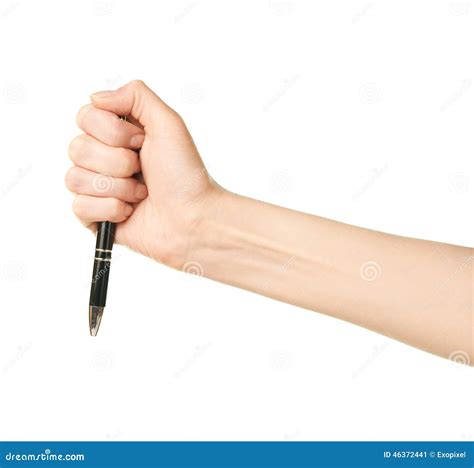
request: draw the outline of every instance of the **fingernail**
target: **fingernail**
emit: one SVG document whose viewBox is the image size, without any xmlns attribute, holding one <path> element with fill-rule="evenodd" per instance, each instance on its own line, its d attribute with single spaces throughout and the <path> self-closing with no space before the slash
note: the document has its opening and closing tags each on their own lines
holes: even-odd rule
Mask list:
<svg viewBox="0 0 474 468">
<path fill-rule="evenodd" d="M 148 193 L 146 186 L 142 184 L 138 184 L 136 188 L 135 193 L 136 198 L 141 199 L 147 198 L 146 197 Z"/>
<path fill-rule="evenodd" d="M 130 216 L 131 212 L 132 214 L 133 208 L 132 206 L 127 204 L 125 207 L 125 208 L 124 212 L 126 217 Z"/>
<path fill-rule="evenodd" d="M 107 91 L 102 91 L 91 94 L 91 97 L 97 98 L 106 97 L 111 95 L 117 92 L 114 90 L 105 90 Z"/>
<path fill-rule="evenodd" d="M 130 146 L 134 147 L 135 148 L 139 148 L 142 146 L 144 139 L 144 135 L 140 134 L 138 134 L 133 136 L 132 136 L 130 140 Z"/>
</svg>

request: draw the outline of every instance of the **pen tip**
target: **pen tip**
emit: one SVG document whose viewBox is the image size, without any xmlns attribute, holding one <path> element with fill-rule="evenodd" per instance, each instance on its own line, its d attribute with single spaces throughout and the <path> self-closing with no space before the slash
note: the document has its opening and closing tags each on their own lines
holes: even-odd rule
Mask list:
<svg viewBox="0 0 474 468">
<path fill-rule="evenodd" d="M 98 332 L 100 325 L 104 309 L 104 307 L 94 306 L 90 306 L 89 309 L 89 320 L 90 332 L 91 336 L 96 336 Z"/>
</svg>

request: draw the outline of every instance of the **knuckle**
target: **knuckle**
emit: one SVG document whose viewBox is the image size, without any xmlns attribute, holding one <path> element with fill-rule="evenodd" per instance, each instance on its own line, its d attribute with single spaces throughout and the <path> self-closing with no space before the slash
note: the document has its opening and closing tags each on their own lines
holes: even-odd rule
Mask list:
<svg viewBox="0 0 474 468">
<path fill-rule="evenodd" d="M 120 177 L 129 177 L 133 175 L 135 171 L 135 162 L 133 157 L 131 157 L 129 153 L 125 150 L 121 150 L 119 154 L 119 167 Z"/>
<path fill-rule="evenodd" d="M 86 106 L 81 107 L 76 117 L 76 123 L 81 129 L 82 127 L 85 119 L 88 112 L 91 110 L 92 106 L 91 104 L 84 105 Z"/>
<path fill-rule="evenodd" d="M 147 86 L 145 84 L 142 80 L 138 79 L 132 80 L 130 84 L 133 89 L 138 90 L 143 89 Z"/>
<path fill-rule="evenodd" d="M 111 217 L 116 220 L 122 220 L 124 217 L 124 203 L 121 201 L 117 199 L 113 199 L 112 201 L 111 210 Z"/>
<path fill-rule="evenodd" d="M 78 172 L 76 167 L 72 166 L 66 173 L 65 178 L 65 182 L 66 186 L 69 190 L 73 192 L 77 191 L 80 187 L 80 180 Z"/>
<path fill-rule="evenodd" d="M 71 160 L 74 162 L 82 152 L 84 147 L 85 142 L 84 139 L 83 134 L 79 136 L 75 137 L 71 142 L 68 149 L 68 153 Z"/>
<path fill-rule="evenodd" d="M 73 201 L 72 208 L 73 212 L 78 218 L 83 219 L 85 218 L 86 212 L 86 208 L 83 202 L 83 198 L 80 196 L 76 196 Z"/>
</svg>

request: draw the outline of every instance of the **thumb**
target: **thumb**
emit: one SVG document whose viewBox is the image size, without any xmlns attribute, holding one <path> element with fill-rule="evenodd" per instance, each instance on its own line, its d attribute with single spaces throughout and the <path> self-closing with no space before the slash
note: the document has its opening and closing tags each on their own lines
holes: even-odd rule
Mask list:
<svg viewBox="0 0 474 468">
<path fill-rule="evenodd" d="M 145 83 L 139 80 L 135 80 L 118 89 L 113 91 L 104 91 L 92 94 L 90 97 L 93 105 L 98 108 L 112 112 L 120 116 L 131 116 L 141 124 L 147 132 L 152 132 L 153 128 L 157 126 L 158 122 L 172 111 Z"/>
</svg>

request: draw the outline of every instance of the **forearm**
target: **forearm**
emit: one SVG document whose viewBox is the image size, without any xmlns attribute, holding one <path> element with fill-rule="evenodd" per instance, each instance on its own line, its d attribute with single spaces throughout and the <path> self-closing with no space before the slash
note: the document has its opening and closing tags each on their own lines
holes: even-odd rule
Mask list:
<svg viewBox="0 0 474 468">
<path fill-rule="evenodd" d="M 233 194 L 224 192 L 201 221 L 197 229 L 196 241 L 188 255 L 188 261 L 200 262 L 206 277 L 302 307 L 349 321 L 437 354 L 448 356 L 455 351 L 467 353 L 473 363 L 472 282 L 472 249 L 433 242 L 395 236 L 365 229 L 279 207 Z"/>
</svg>

